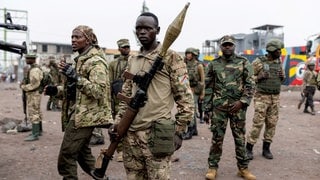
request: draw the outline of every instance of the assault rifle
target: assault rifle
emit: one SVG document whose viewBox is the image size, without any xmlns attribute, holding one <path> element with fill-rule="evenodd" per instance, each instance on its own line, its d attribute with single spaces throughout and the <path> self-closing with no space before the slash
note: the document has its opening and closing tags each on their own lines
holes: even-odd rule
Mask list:
<svg viewBox="0 0 320 180">
<path fill-rule="evenodd" d="M 23 42 L 22 45 L 20 45 L 9 43 L 2 41 L 0 41 L 0 49 L 6 51 L 13 52 L 11 53 L 16 53 L 22 55 L 22 54 L 26 54 L 27 52 L 26 42 Z"/>
<path fill-rule="evenodd" d="M 157 71 L 162 69 L 164 64 L 162 61 L 163 57 L 165 56 L 168 49 L 178 36 L 180 34 L 185 17 L 187 9 L 190 3 L 187 3 L 183 9 L 179 14 L 169 26 L 166 33 L 160 52 L 156 58 L 154 63 L 148 73 L 143 76 L 133 75 L 128 72 L 124 72 L 124 77 L 129 78 L 138 84 L 138 89 L 135 94 L 133 98 L 129 98 L 125 96 L 120 93 L 119 92 L 117 96 L 118 98 L 127 102 L 128 106 L 122 118 L 116 128 L 117 137 L 114 141 L 112 137 L 111 143 L 108 147 L 108 149 L 102 149 L 99 157 L 98 157 L 96 165 L 100 166 L 90 173 L 92 177 L 97 180 L 102 180 L 104 177 L 110 160 L 111 160 L 119 142 L 124 136 L 128 130 L 131 124 L 138 112 L 140 108 L 144 106 L 147 99 L 147 90 L 150 83 Z"/>
</svg>

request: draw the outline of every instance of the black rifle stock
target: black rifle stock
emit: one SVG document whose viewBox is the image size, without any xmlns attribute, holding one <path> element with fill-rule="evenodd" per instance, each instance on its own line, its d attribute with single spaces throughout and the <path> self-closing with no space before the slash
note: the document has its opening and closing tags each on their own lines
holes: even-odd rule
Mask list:
<svg viewBox="0 0 320 180">
<path fill-rule="evenodd" d="M 133 75 L 127 72 L 123 73 L 125 77 L 128 77 L 138 84 L 138 89 L 133 98 L 129 98 L 125 96 L 120 93 L 116 96 L 120 99 L 127 102 L 128 106 L 122 118 L 117 126 L 117 140 L 111 141 L 111 142 L 107 149 L 102 150 L 103 158 L 101 163 L 97 163 L 101 167 L 97 167 L 91 174 L 93 178 L 98 180 L 103 179 L 109 163 L 116 149 L 118 144 L 124 135 L 125 135 L 138 112 L 140 107 L 143 107 L 147 98 L 147 90 L 150 83 L 154 76 L 157 71 L 162 69 L 163 65 L 162 60 L 170 46 L 176 39 L 180 33 L 182 28 L 186 13 L 190 3 L 187 3 L 183 9 L 169 26 L 166 32 L 161 50 L 156 59 L 154 63 L 148 73 L 143 76 Z"/>
</svg>

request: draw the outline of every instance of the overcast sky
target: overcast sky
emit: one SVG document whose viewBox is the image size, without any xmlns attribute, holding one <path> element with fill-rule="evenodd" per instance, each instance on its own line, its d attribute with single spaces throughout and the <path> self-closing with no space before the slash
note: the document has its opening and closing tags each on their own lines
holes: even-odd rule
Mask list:
<svg viewBox="0 0 320 180">
<path fill-rule="evenodd" d="M 158 39 L 162 42 L 167 27 L 182 9 L 187 2 L 191 2 L 187 13 L 183 29 L 180 35 L 171 48 L 178 51 L 183 51 L 188 47 L 196 47 L 201 49 L 202 45 L 205 40 L 216 39 L 226 34 L 245 33 L 252 33 L 251 28 L 267 24 L 279 25 L 284 26 L 283 31 L 285 35 L 285 46 L 298 46 L 305 45 L 307 36 L 320 32 L 319 13 L 320 1 L 314 0 L 234 0 L 145 0 L 147 6 L 150 12 L 154 13 L 158 16 L 161 29 Z M 81 24 L 89 26 L 93 28 L 98 38 L 100 46 L 113 49 L 117 48 L 116 41 L 121 38 L 129 38 L 133 50 L 138 49 L 134 34 L 135 21 L 142 8 L 143 0 L 93 0 L 89 1 L 79 0 L 1 0 L 1 8 L 20 10 L 26 10 L 28 14 L 29 37 L 31 41 L 66 43 L 71 43 L 71 32 L 76 26 Z M 20 20 L 13 19 L 14 23 L 19 23 Z"/>
</svg>

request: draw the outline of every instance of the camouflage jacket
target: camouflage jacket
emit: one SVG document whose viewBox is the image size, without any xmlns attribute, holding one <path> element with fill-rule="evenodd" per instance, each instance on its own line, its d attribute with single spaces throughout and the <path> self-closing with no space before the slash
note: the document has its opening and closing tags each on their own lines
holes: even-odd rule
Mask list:
<svg viewBox="0 0 320 180">
<path fill-rule="evenodd" d="M 317 85 L 317 73 L 315 71 L 311 71 L 311 70 L 307 68 L 308 69 L 304 72 L 303 77 L 303 88 L 305 88 L 307 86 L 312 86 L 316 87 Z"/>
<path fill-rule="evenodd" d="M 110 82 L 111 84 L 114 80 L 119 79 L 121 78 L 122 74 L 127 66 L 129 56 L 125 56 L 121 55 L 113 61 L 109 63 L 109 74 Z"/>
<path fill-rule="evenodd" d="M 76 57 L 74 66 L 77 72 L 78 80 L 76 86 L 76 91 L 75 104 L 70 108 L 73 113 L 70 119 L 75 121 L 75 127 L 77 128 L 93 126 L 99 126 L 114 123 L 111 115 L 110 98 L 110 88 L 108 66 L 104 57 L 103 52 L 95 48 L 90 48 L 85 52 Z M 66 89 L 60 86 L 59 91 L 65 90 Z"/>
<path fill-rule="evenodd" d="M 206 88 L 211 88 L 212 91 L 206 90 L 209 92 L 213 92 L 213 107 L 224 106 L 231 104 L 236 101 L 240 100 L 245 106 L 249 106 L 251 102 L 254 93 L 255 83 L 253 77 L 253 70 L 251 64 L 245 57 L 234 55 L 227 59 L 223 56 L 220 56 L 208 64 L 206 79 Z"/>
<path fill-rule="evenodd" d="M 43 73 L 39 66 L 36 64 L 32 64 L 28 72 L 27 78 L 25 79 L 24 84 L 21 85 L 21 89 L 26 92 L 27 95 L 36 91 L 40 87 L 41 81 L 43 77 Z"/>
<path fill-rule="evenodd" d="M 172 50 L 168 50 L 166 54 L 163 58 L 164 66 L 161 71 L 157 71 L 148 88 L 147 93 L 147 100 L 144 107 L 140 108 L 129 129 L 131 131 L 145 130 L 151 127 L 153 121 L 161 119 L 171 119 L 172 117 L 171 112 L 176 102 L 177 105 L 177 113 L 175 116 L 177 127 L 177 131 L 183 131 L 192 119 L 194 110 L 193 97 L 188 78 L 187 69 L 182 57 Z M 128 65 L 128 71 L 133 74 L 143 75 L 150 70 L 151 67 L 160 51 L 161 43 L 155 50 L 147 54 L 138 53 L 138 54 L 130 58 Z M 131 80 L 127 79 L 122 87 L 123 94 L 129 97 L 133 97 L 139 87 Z M 127 106 L 124 102 L 120 102 L 119 113 L 117 114 L 116 121 L 119 121 L 123 116 Z"/>
</svg>

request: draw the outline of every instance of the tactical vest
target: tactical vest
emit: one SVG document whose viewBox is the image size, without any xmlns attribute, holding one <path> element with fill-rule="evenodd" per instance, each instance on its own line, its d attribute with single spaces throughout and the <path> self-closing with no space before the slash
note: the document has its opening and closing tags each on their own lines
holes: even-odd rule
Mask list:
<svg viewBox="0 0 320 180">
<path fill-rule="evenodd" d="M 267 66 L 269 66 L 269 76 L 268 78 L 259 80 L 257 84 L 257 91 L 262 93 L 271 94 L 279 94 L 281 89 L 281 80 L 278 75 L 278 71 L 282 69 L 280 60 L 279 59 L 279 63 L 274 63 L 274 61 L 271 62 L 267 60 L 267 59 L 264 55 L 263 57 L 259 57 L 260 60 L 263 65 L 262 67 Z"/>
<path fill-rule="evenodd" d="M 194 87 L 197 86 L 198 83 L 200 79 L 200 76 L 198 72 L 198 65 L 200 64 L 199 62 L 195 60 L 191 60 L 190 62 L 190 60 L 186 62 L 187 66 L 187 68 L 189 79 L 190 87 Z"/>
</svg>

